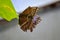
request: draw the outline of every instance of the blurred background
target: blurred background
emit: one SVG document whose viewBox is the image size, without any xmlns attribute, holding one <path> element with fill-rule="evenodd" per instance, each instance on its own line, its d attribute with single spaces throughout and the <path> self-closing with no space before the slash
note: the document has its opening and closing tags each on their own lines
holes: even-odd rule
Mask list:
<svg viewBox="0 0 60 40">
<path fill-rule="evenodd" d="M 19 14 L 20 13 L 29 6 L 35 6 L 39 7 L 40 10 L 39 11 L 37 14 L 41 17 L 42 21 L 37 25 L 36 26 L 36 27 L 33 32 L 28 32 L 30 31 L 26 32 L 25 32 L 21 30 L 19 24 L 18 26 L 18 21 L 19 20 L 15 19 L 10 22 L 8 22 L 4 20 L 0 20 L 0 40 L 60 40 L 60 0 L 12 0 L 13 6 L 14 4 L 15 9 L 18 13 Z"/>
</svg>

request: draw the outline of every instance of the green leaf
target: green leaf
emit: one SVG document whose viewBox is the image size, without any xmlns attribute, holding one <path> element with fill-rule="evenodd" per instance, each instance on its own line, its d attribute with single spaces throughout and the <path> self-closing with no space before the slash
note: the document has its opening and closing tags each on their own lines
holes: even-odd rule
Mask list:
<svg viewBox="0 0 60 40">
<path fill-rule="evenodd" d="M 11 21 L 13 19 L 18 17 L 16 12 L 12 4 L 11 0 L 0 0 L 0 17 L 6 19 L 7 21 Z"/>
</svg>

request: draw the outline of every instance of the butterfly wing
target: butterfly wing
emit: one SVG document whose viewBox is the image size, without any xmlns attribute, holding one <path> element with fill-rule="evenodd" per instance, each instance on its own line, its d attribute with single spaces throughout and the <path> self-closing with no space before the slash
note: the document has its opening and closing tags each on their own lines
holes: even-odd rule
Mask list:
<svg viewBox="0 0 60 40">
<path fill-rule="evenodd" d="M 36 23 L 38 22 L 38 19 L 39 17 L 36 16 L 35 14 L 37 10 L 37 7 L 29 7 L 25 10 L 19 15 L 19 24 L 21 26 L 21 28 L 24 31 L 30 30 L 32 32 L 34 27 L 35 28 Z M 34 18 L 37 19 L 37 20 L 34 21 Z M 35 18 L 35 15 L 37 18 Z M 34 21 L 34 22 L 33 22 Z"/>
</svg>

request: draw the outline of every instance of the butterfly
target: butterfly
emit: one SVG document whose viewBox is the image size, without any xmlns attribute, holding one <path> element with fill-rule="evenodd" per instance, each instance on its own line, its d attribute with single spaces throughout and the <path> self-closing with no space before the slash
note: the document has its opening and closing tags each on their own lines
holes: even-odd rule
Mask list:
<svg viewBox="0 0 60 40">
<path fill-rule="evenodd" d="M 33 27 L 34 29 L 35 27 L 41 20 L 41 18 L 36 14 L 39 8 L 37 7 L 32 7 L 28 6 L 30 7 L 26 8 L 23 12 L 19 14 L 19 24 L 21 27 L 20 28 L 25 32 L 27 32 L 27 30 L 30 30 L 31 33 L 33 31 Z"/>
</svg>

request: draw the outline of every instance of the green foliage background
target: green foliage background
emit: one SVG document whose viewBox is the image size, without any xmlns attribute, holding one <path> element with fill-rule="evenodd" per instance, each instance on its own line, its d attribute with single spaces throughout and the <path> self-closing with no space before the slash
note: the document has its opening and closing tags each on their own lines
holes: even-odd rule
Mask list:
<svg viewBox="0 0 60 40">
<path fill-rule="evenodd" d="M 7 21 L 11 21 L 12 19 L 17 18 L 17 14 L 15 10 L 11 1 L 12 0 L 0 0 L 0 17 L 7 20 Z"/>
</svg>

